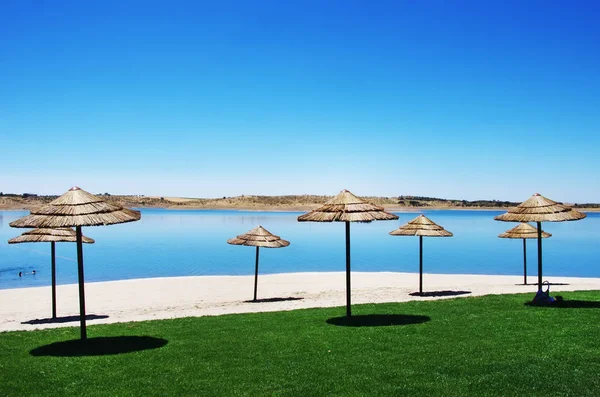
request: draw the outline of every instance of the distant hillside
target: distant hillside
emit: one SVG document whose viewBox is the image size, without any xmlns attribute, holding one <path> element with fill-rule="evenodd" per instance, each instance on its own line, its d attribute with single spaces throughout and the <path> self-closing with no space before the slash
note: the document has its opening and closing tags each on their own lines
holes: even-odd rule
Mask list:
<svg viewBox="0 0 600 397">
<path fill-rule="evenodd" d="M 289 195 L 277 196 L 245 195 L 232 197 L 210 198 L 195 198 L 165 197 L 130 195 L 111 195 L 107 193 L 97 194 L 110 202 L 114 202 L 127 207 L 186 208 L 200 208 L 215 209 L 219 208 L 240 209 L 272 209 L 276 210 L 297 209 L 308 209 L 313 208 L 328 201 L 333 196 L 317 195 Z M 478 200 L 474 201 L 403 195 L 395 197 L 383 197 L 365 196 L 361 198 L 374 204 L 392 208 L 506 208 L 516 206 L 518 202 L 491 200 Z M 29 209 L 50 202 L 58 196 L 39 196 L 31 193 L 19 194 L 8 194 L 0 193 L 0 209 Z M 600 208 L 600 204 L 594 203 L 576 203 L 575 208 Z"/>
<path fill-rule="evenodd" d="M 415 196 L 398 196 L 398 204 L 410 207 L 444 207 L 479 208 L 503 208 L 516 206 L 521 203 L 516 202 L 492 200 L 479 200 L 471 201 L 465 200 L 447 199 L 431 197 Z"/>
<path fill-rule="evenodd" d="M 495 200 L 478 200 L 472 201 L 451 199 L 417 196 L 398 196 L 398 204 L 409 207 L 445 207 L 484 208 L 507 208 L 514 207 L 520 204 L 520 202 L 503 201 Z M 566 203 L 576 208 L 600 208 L 600 203 Z"/>
</svg>

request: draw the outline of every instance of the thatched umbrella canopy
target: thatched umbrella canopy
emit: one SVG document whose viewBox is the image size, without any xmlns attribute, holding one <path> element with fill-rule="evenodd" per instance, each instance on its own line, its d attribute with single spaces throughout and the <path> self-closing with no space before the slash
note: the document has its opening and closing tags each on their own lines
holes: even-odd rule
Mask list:
<svg viewBox="0 0 600 397">
<path fill-rule="evenodd" d="M 25 232 L 19 236 L 8 240 L 8 244 L 26 243 L 47 242 L 51 242 L 51 269 L 52 291 L 52 317 L 54 320 L 57 316 L 56 311 L 56 272 L 55 249 L 55 242 L 76 242 L 76 232 L 70 228 L 58 228 L 54 229 L 48 228 L 40 228 Z M 82 242 L 84 243 L 91 244 L 95 242 L 94 240 L 85 236 L 82 236 Z"/>
<path fill-rule="evenodd" d="M 419 236 L 419 271 L 420 275 L 419 280 L 419 294 L 423 294 L 423 237 L 450 237 L 454 235 L 435 223 L 423 215 L 420 215 L 397 229 L 390 232 L 389 234 L 395 236 Z"/>
<path fill-rule="evenodd" d="M 257 285 L 258 277 L 259 255 L 259 247 L 272 248 L 280 248 L 289 246 L 290 242 L 282 239 L 278 236 L 272 234 L 261 226 L 259 226 L 239 236 L 227 240 L 227 244 L 250 246 L 256 247 L 255 275 L 254 290 L 254 296 L 253 300 L 257 302 Z"/>
<path fill-rule="evenodd" d="M 520 224 L 513 228 L 497 236 L 500 238 L 521 239 L 537 239 L 537 229 L 528 223 L 522 222 Z M 542 231 L 542 238 L 548 238 L 552 236 L 552 234 Z"/>
<path fill-rule="evenodd" d="M 298 221 L 325 222 L 345 222 L 346 236 L 346 278 L 347 316 L 351 317 L 351 280 L 350 276 L 351 272 L 350 255 L 350 222 L 368 222 L 380 220 L 393 220 L 398 219 L 398 216 L 387 212 L 381 207 L 366 202 L 360 199 L 347 190 L 343 190 L 336 196 L 320 207 L 308 213 L 298 217 Z"/>
<path fill-rule="evenodd" d="M 523 240 L 524 269 L 524 285 L 527 285 L 527 264 L 526 243 L 526 239 L 532 239 L 537 238 L 537 229 L 529 224 L 523 222 L 515 227 L 499 235 L 500 238 L 521 239 Z M 552 234 L 542 231 L 542 238 L 550 238 Z"/>
<path fill-rule="evenodd" d="M 25 228 L 45 228 L 76 227 L 78 266 L 81 339 L 87 339 L 85 316 L 85 303 L 82 237 L 81 226 L 101 226 L 136 221 L 141 218 L 141 212 L 124 208 L 120 205 L 108 203 L 101 199 L 77 187 L 73 187 L 69 191 L 46 205 L 33 209 L 30 214 L 10 223 L 10 227 Z"/>
<path fill-rule="evenodd" d="M 542 286 L 542 233 L 541 222 L 552 222 L 573 221 L 583 219 L 586 215 L 573 209 L 573 208 L 554 201 L 544 197 L 537 193 L 530 198 L 516 207 L 509 209 L 507 213 L 494 217 L 495 220 L 510 222 L 537 222 L 538 252 L 538 289 L 541 290 Z"/>
<path fill-rule="evenodd" d="M 26 231 L 19 236 L 8 240 L 8 244 L 24 243 L 47 242 L 53 243 L 58 242 L 76 242 L 76 232 L 71 228 L 39 228 L 34 230 Z M 91 244 L 95 242 L 94 240 L 86 236 L 82 236 L 82 242 L 85 243 Z"/>
</svg>

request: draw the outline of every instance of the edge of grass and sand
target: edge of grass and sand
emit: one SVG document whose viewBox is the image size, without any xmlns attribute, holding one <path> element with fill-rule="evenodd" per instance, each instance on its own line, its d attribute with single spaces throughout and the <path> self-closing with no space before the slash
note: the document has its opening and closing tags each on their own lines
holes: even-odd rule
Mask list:
<svg viewBox="0 0 600 397">
<path fill-rule="evenodd" d="M 259 303 L 251 302 L 255 276 L 201 276 L 136 279 L 86 283 L 86 298 L 87 314 L 100 317 L 89 322 L 95 324 L 239 313 L 294 310 L 299 309 L 340 306 L 345 304 L 345 272 L 308 272 L 298 273 L 265 274 L 259 276 L 258 293 Z M 452 274 L 424 274 L 424 290 L 429 296 L 423 297 L 412 295 L 418 288 L 418 273 L 382 272 L 352 272 L 352 304 L 399 302 L 514 293 L 529 293 L 532 299 L 537 288 L 533 285 L 524 285 L 522 276 Z M 50 286 L 0 290 L 0 331 L 27 330 L 77 325 L 76 318 L 79 312 L 78 289 L 77 284 L 57 285 L 57 304 L 59 317 L 75 317 L 75 322 L 45 322 L 50 316 Z M 557 284 L 551 286 L 551 291 L 600 290 L 600 278 L 548 277 L 544 279 Z M 535 282 L 534 277 L 530 277 L 530 282 Z"/>
</svg>

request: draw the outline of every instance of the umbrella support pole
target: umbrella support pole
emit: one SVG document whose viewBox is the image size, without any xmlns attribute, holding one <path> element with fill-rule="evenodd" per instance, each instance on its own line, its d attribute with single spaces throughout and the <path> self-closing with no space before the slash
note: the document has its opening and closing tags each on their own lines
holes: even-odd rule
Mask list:
<svg viewBox="0 0 600 397">
<path fill-rule="evenodd" d="M 52 317 L 54 320 L 57 316 L 56 305 L 56 269 L 55 242 L 51 242 L 51 275 L 52 281 L 51 279 L 52 285 Z"/>
<path fill-rule="evenodd" d="M 350 249 L 350 222 L 346 220 L 345 224 L 346 238 L 346 298 L 347 302 L 346 309 L 346 313 L 347 317 L 351 317 L 351 272 Z"/>
<path fill-rule="evenodd" d="M 419 288 L 419 294 L 422 295 L 423 293 L 423 236 L 419 236 Z"/>
<path fill-rule="evenodd" d="M 538 242 L 538 290 L 539 292 L 542 288 L 542 255 L 542 231 L 541 222 L 537 222 Z"/>
<path fill-rule="evenodd" d="M 523 246 L 524 264 L 524 285 L 527 285 L 527 262 L 526 243 L 526 239 L 523 239 Z"/>
<path fill-rule="evenodd" d="M 85 308 L 84 276 L 83 259 L 82 236 L 81 226 L 77 226 L 76 229 L 77 249 L 78 261 L 78 272 L 79 292 L 80 314 L 80 330 L 81 340 L 87 339 L 86 325 Z"/>
<path fill-rule="evenodd" d="M 257 245 L 256 249 L 256 253 L 255 270 L 254 290 L 254 296 L 253 300 L 256 301 L 257 299 L 257 285 L 258 279 L 259 259 L 259 248 Z"/>
</svg>

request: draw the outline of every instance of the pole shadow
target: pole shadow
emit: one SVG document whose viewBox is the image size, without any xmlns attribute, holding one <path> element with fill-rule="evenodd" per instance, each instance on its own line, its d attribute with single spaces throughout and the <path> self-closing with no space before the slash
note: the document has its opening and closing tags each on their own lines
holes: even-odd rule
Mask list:
<svg viewBox="0 0 600 397">
<path fill-rule="evenodd" d="M 418 292 L 414 292 L 409 294 L 410 296 L 431 297 L 436 297 L 457 296 L 471 294 L 471 291 L 459 291 L 445 290 L 443 291 L 433 291 L 420 293 Z"/>
<path fill-rule="evenodd" d="M 79 339 L 57 342 L 35 348 L 30 351 L 30 355 L 35 356 L 49 356 L 66 357 L 114 355 L 146 350 L 159 348 L 165 346 L 169 340 L 147 336 L 116 336 L 114 337 L 101 337 L 91 338 L 84 340 Z"/>
<path fill-rule="evenodd" d="M 431 320 L 429 316 L 415 315 L 382 314 L 381 314 L 373 314 L 369 315 L 359 315 L 347 317 L 347 316 L 331 318 L 325 321 L 330 325 L 354 327 L 364 327 L 387 326 L 400 326 L 423 323 Z"/>
<path fill-rule="evenodd" d="M 266 298 L 254 300 L 248 300 L 243 302 L 248 303 L 260 303 L 277 302 L 288 301 L 301 300 L 305 298 L 299 297 L 275 297 L 273 298 Z"/>
<path fill-rule="evenodd" d="M 76 322 L 80 321 L 80 315 L 74 315 L 72 316 L 67 316 L 52 318 L 34 319 L 22 322 L 20 323 L 23 324 L 35 325 L 44 324 L 64 323 L 71 322 Z M 110 317 L 107 315 L 103 315 L 87 314 L 86 317 L 86 321 L 93 320 L 104 319 Z"/>
</svg>

